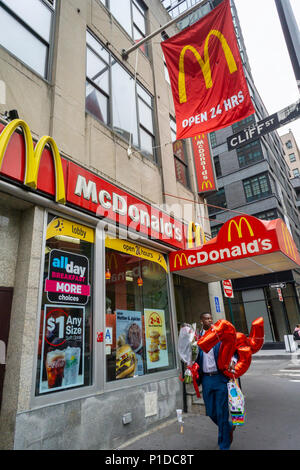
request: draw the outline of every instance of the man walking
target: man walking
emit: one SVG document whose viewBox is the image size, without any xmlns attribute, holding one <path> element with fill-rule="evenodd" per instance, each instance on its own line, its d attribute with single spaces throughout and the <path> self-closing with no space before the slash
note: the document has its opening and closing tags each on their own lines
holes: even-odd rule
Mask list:
<svg viewBox="0 0 300 470">
<path fill-rule="evenodd" d="M 233 436 L 233 432 L 235 428 L 229 420 L 228 395 L 227 384 L 229 380 L 217 367 L 218 356 L 221 343 L 219 342 L 207 353 L 203 352 L 200 347 L 196 361 L 199 366 L 199 378 L 198 385 L 202 382 L 202 392 L 207 414 L 218 427 L 218 443 L 220 450 L 229 450 Z M 203 326 L 200 332 L 200 336 L 204 335 L 206 331 L 210 329 L 213 323 L 212 316 L 208 311 L 199 315 Z"/>
</svg>

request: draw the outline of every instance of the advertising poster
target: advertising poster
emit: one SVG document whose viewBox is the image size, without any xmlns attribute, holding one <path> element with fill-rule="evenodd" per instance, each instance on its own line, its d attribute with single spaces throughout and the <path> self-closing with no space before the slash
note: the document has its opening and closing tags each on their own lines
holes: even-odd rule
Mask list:
<svg viewBox="0 0 300 470">
<path fill-rule="evenodd" d="M 118 310 L 116 312 L 116 340 L 117 344 L 116 355 L 116 379 L 126 378 L 144 374 L 143 361 L 143 345 L 142 322 L 142 317 L 141 312 L 136 311 Z"/>
<path fill-rule="evenodd" d="M 52 249 L 49 255 L 49 260 L 48 277 L 45 282 L 45 290 L 47 294 L 48 301 L 58 303 L 67 304 L 84 305 L 88 302 L 90 294 L 89 275 L 89 261 L 87 257 L 80 255 L 60 250 Z"/>
<path fill-rule="evenodd" d="M 165 321 L 165 314 L 164 310 L 156 309 L 144 309 L 146 342 L 146 347 L 147 369 L 157 368 L 169 366 L 168 355 Z"/>
<path fill-rule="evenodd" d="M 84 378 L 84 347 L 85 325 L 85 307 L 52 305 L 45 305 L 44 310 L 44 323 L 42 340 L 41 357 L 40 386 L 40 393 L 56 391 L 83 384 Z"/>
</svg>

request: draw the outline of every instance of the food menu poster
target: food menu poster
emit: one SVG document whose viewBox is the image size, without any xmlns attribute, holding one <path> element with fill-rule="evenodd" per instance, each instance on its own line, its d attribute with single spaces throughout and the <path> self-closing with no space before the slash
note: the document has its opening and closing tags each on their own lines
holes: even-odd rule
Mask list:
<svg viewBox="0 0 300 470">
<path fill-rule="evenodd" d="M 146 342 L 146 350 L 147 370 L 156 368 L 165 367 L 169 365 L 167 340 L 166 335 L 165 315 L 165 311 L 160 309 L 144 309 L 145 326 Z"/>
<path fill-rule="evenodd" d="M 41 354 L 40 389 L 40 393 L 43 393 L 61 390 L 83 384 L 84 358 L 85 318 L 85 308 L 77 306 L 45 305 L 43 315 L 44 315 Z"/>
<path fill-rule="evenodd" d="M 125 368 L 128 364 L 128 375 L 124 369 L 122 376 L 122 378 L 138 375 L 144 375 L 143 358 L 143 341 L 142 318 L 142 314 L 138 311 L 116 310 L 116 332 L 117 354 L 118 357 L 118 352 L 125 351 L 126 346 L 126 354 L 131 354 L 134 358 L 136 365 L 134 371 L 129 370 L 130 361 L 124 361 L 123 368 Z"/>
</svg>

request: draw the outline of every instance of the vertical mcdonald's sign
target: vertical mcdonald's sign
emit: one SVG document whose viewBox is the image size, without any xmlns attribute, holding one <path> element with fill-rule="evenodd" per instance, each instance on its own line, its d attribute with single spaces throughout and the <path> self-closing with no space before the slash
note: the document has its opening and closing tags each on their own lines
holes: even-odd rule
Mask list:
<svg viewBox="0 0 300 470">
<path fill-rule="evenodd" d="M 210 152 L 208 137 L 205 133 L 192 137 L 192 142 L 194 159 L 195 169 L 198 191 L 198 193 L 206 193 L 218 190 L 215 177 L 214 169 L 211 157 Z"/>
<path fill-rule="evenodd" d="M 170 78 L 175 109 L 177 129 L 177 140 L 192 137 L 198 134 L 211 132 L 228 126 L 247 117 L 255 112 L 250 96 L 244 73 L 236 38 L 230 7 L 230 0 L 224 0 L 219 5 L 203 18 L 191 26 L 167 40 L 161 43 L 165 58 Z"/>
</svg>

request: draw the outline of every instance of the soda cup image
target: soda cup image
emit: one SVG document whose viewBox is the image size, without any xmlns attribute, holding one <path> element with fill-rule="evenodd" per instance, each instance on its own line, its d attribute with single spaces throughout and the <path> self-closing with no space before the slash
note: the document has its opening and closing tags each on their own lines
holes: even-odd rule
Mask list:
<svg viewBox="0 0 300 470">
<path fill-rule="evenodd" d="M 48 383 L 48 388 L 52 388 L 61 387 L 64 375 L 65 361 L 65 351 L 55 350 L 47 353 L 46 362 L 47 377 Z"/>
<path fill-rule="evenodd" d="M 66 360 L 64 375 L 64 384 L 65 386 L 76 385 L 78 380 L 80 360 L 81 348 L 77 347 L 67 347 L 65 351 L 65 362 Z"/>
</svg>

